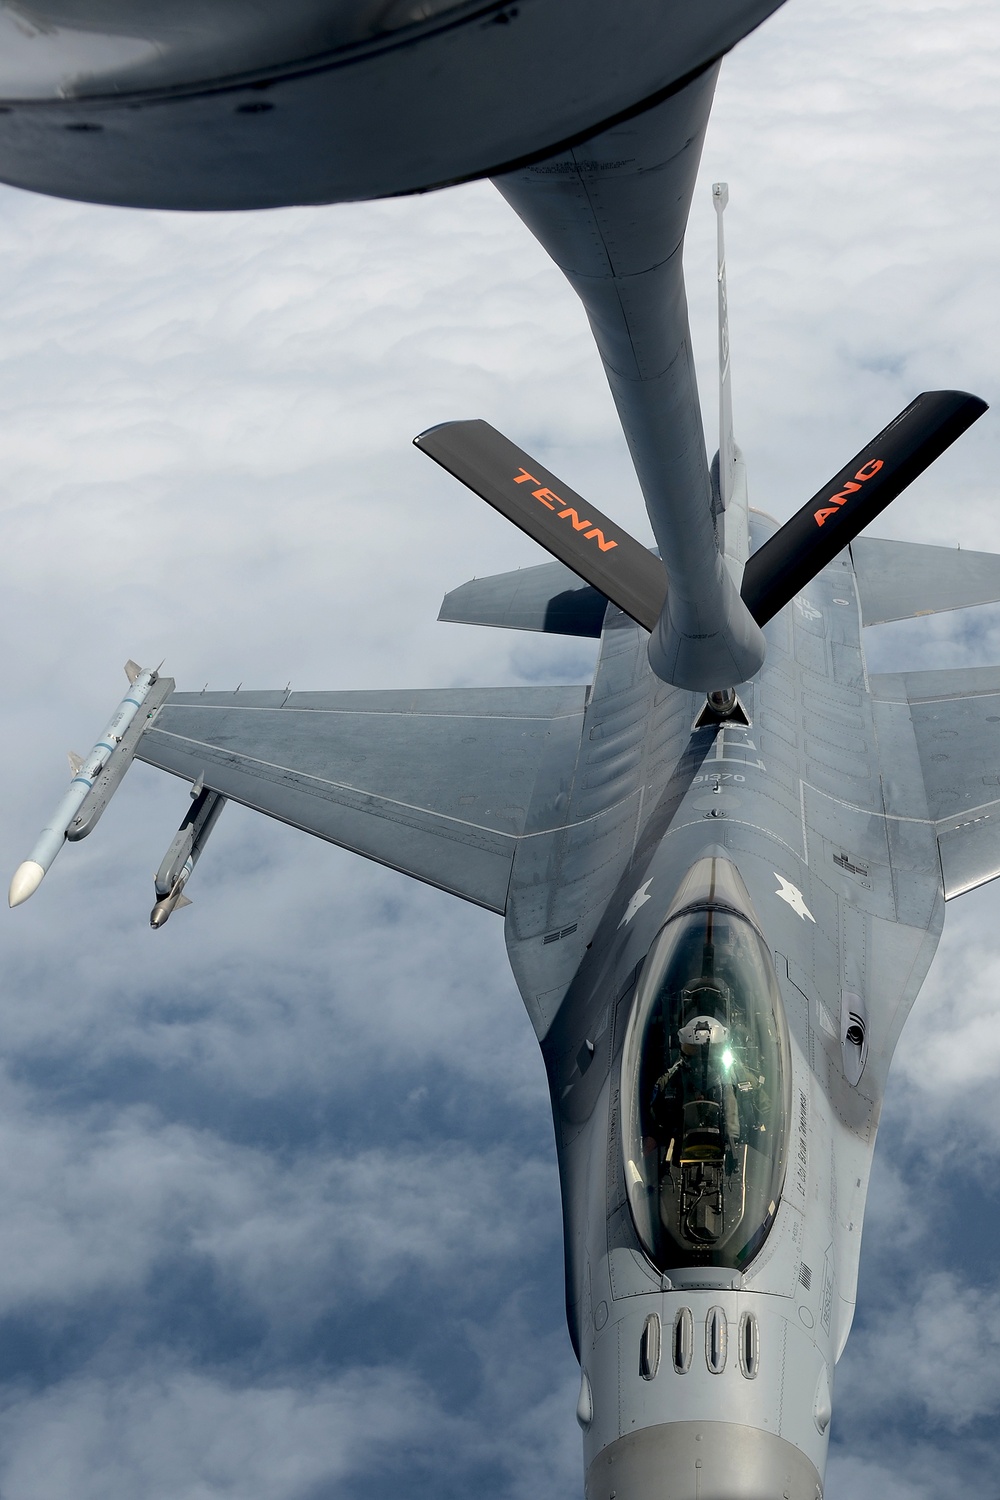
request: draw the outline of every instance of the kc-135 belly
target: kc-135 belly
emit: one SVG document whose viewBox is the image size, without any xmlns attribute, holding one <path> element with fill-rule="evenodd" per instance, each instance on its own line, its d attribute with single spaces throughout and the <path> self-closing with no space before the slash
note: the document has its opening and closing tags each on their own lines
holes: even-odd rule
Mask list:
<svg viewBox="0 0 1000 1500">
<path fill-rule="evenodd" d="M 686 0 L 319 0 L 291 0 L 277 9 L 224 0 L 138 0 L 126 7 L 88 0 L 0 0 L 0 180 L 59 196 L 123 205 L 188 209 L 231 209 L 354 200 L 408 193 L 491 174 L 548 154 L 657 99 L 726 52 L 777 7 L 781 0 L 718 0 L 692 7 Z"/>
</svg>

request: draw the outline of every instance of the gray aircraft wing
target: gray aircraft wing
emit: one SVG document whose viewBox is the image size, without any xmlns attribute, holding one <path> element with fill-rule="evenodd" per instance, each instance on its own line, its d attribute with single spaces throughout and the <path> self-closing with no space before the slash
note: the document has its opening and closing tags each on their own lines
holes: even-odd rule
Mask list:
<svg viewBox="0 0 1000 1500">
<path fill-rule="evenodd" d="M 888 730 L 889 718 L 908 708 L 927 800 L 922 814 L 933 822 L 938 841 L 946 900 L 958 896 L 1000 876 L 1000 666 L 877 675 L 870 680 L 879 718 Z M 898 754 L 887 780 L 887 793 L 896 813 L 920 816 L 912 799 L 893 785 L 905 781 L 908 771 L 905 754 Z"/>
<path fill-rule="evenodd" d="M 504 912 L 515 847 L 526 829 L 533 791 L 543 762 L 551 793 L 546 805 L 560 807 L 559 791 L 569 789 L 579 743 L 586 689 L 572 686 L 469 690 L 202 693 L 172 695 L 142 738 L 137 758 L 193 782 L 204 776 L 205 785 L 242 804 L 498 912 Z"/>
<path fill-rule="evenodd" d="M 863 623 L 868 625 L 1000 601 L 1000 555 L 920 544 L 859 536 L 850 545 L 861 603 Z"/>
</svg>

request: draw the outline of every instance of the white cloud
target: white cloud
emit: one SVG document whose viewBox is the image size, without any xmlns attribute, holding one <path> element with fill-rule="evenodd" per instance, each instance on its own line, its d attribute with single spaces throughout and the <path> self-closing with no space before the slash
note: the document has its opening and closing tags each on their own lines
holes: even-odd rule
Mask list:
<svg viewBox="0 0 1000 1500">
<path fill-rule="evenodd" d="M 275 1385 L 231 1384 L 185 1368 L 146 1367 L 116 1378 L 84 1377 L 65 1382 L 39 1397 L 14 1397 L 0 1415 L 0 1481 L 9 1500 L 46 1500 L 54 1494 L 75 1494 L 82 1500 L 103 1500 L 110 1493 L 128 1500 L 208 1500 L 236 1494 L 243 1500 L 284 1500 L 333 1491 L 338 1484 L 376 1474 L 402 1445 L 418 1442 L 429 1417 L 429 1395 L 417 1382 L 391 1369 L 358 1370 L 337 1381 L 309 1381 Z"/>
<path fill-rule="evenodd" d="M 863 1415 L 866 1424 L 898 1423 L 901 1402 L 917 1408 L 924 1424 L 960 1432 L 986 1416 L 995 1421 L 1000 1404 L 1000 1290 L 971 1286 L 949 1271 L 926 1274 L 915 1287 L 908 1286 L 876 1310 L 858 1336 L 849 1388 L 837 1392 L 847 1414 Z"/>
<path fill-rule="evenodd" d="M 315 1318 L 356 1298 L 383 1294 L 404 1283 L 440 1297 L 459 1275 L 464 1283 L 461 1306 L 489 1281 L 516 1273 L 526 1239 L 555 1240 L 558 1186 L 548 1159 L 522 1159 L 509 1143 L 491 1147 L 445 1137 L 421 1141 L 405 1133 L 406 1107 L 385 1113 L 401 1123 L 397 1140 L 370 1147 L 328 1139 L 290 1140 L 281 1151 L 263 1141 L 233 1141 L 223 1131 L 163 1121 L 157 1108 L 101 1103 L 41 1120 L 11 1106 L 26 1091 L 7 1086 L 8 1106 L 0 1136 L 0 1319 L 32 1309 L 62 1317 L 75 1300 L 101 1295 L 127 1300 L 158 1295 L 150 1280 L 161 1260 L 210 1262 L 211 1274 L 240 1298 L 249 1314 L 271 1320 Z"/>
</svg>

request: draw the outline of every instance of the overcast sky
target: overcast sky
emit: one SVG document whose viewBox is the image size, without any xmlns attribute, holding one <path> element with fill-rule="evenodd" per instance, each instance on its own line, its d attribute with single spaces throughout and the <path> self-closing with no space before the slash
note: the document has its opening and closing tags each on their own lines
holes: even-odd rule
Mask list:
<svg viewBox="0 0 1000 1500">
<path fill-rule="evenodd" d="M 500 919 L 229 807 L 188 890 L 195 904 L 155 935 L 147 927 L 154 871 L 188 802 L 182 785 L 137 766 L 91 841 L 66 850 L 31 903 L 0 918 L 0 1495 L 3 1500 L 396 1500 L 569 1500 L 582 1494 L 576 1367 L 565 1331 L 557 1183 L 542 1065 L 505 961 Z M 452 686 L 587 680 L 593 646 L 435 623 L 441 594 L 470 577 L 541 560 L 534 547 L 409 446 L 415 432 L 449 418 L 483 416 L 643 537 L 648 529 L 586 321 L 560 277 L 489 184 L 410 201 L 222 217 L 137 213 L 67 204 L 0 189 L 0 626 L 4 649 L 0 870 L 14 870 L 64 786 L 68 748 L 86 752 L 124 689 L 123 661 L 159 662 L 186 688 Z M 715 425 L 713 180 L 729 180 L 728 254 L 737 437 L 749 461 L 752 502 L 785 518 L 919 390 L 958 385 L 998 405 L 1000 14 L 984 0 L 792 0 L 725 63 L 687 242 L 688 283 L 708 428 Z M 998 887 L 952 905 L 942 948 L 896 1056 L 869 1203 L 856 1329 L 838 1372 L 828 1500 L 919 1500 L 994 1492 L 1000 1397 Z M 992 412 L 879 520 L 879 534 L 1000 551 L 1000 423 Z M 1000 608 L 869 631 L 875 668 L 1000 661 Z"/>
</svg>

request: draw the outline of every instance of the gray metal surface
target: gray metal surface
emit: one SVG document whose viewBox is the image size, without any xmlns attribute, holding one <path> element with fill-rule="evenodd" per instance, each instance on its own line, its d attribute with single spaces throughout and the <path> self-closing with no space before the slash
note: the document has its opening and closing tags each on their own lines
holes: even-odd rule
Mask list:
<svg viewBox="0 0 1000 1500">
<path fill-rule="evenodd" d="M 939 848 L 945 897 L 950 899 L 1000 876 L 1000 667 L 983 667 L 873 676 L 872 692 L 885 703 L 906 704 L 918 755 L 922 786 L 915 787 L 916 799 L 909 806 L 898 796 L 896 809 L 902 816 L 925 816 L 933 822 Z"/>
<path fill-rule="evenodd" d="M 0 180 L 56 195 L 125 205 L 198 209 L 231 209 L 369 198 L 408 192 L 493 173 L 556 149 L 651 101 L 723 54 L 776 7 L 780 0 L 717 0 L 694 8 L 683 0 L 517 0 L 295 0 L 280 7 L 225 0 L 133 0 L 126 8 L 94 0 L 1 0 L 0 19 Z"/>
<path fill-rule="evenodd" d="M 1000 557 L 987 553 L 859 536 L 851 545 L 864 625 L 868 625 L 981 604 L 1000 601 Z"/>
<path fill-rule="evenodd" d="M 712 494 L 691 348 L 681 257 L 689 206 L 716 79 L 714 68 L 669 100 L 567 152 L 495 181 L 500 191 L 566 275 L 586 308 L 668 574 L 668 597 L 649 647 L 654 668 L 666 681 L 703 690 L 733 686 L 756 673 L 763 659 L 763 640 L 720 553 L 712 513 Z"/>
<path fill-rule="evenodd" d="M 470 581 L 445 595 L 438 617 L 442 622 L 471 624 L 596 638 L 600 636 L 608 600 L 559 561 Z"/>
<path fill-rule="evenodd" d="M 586 1500 L 780 1500 L 816 1500 L 822 1492 L 820 1477 L 812 1463 L 792 1444 L 759 1429 L 735 1423 L 707 1422 L 674 1422 L 643 1428 L 616 1441 L 595 1458 L 586 1475 Z"/>
<path fill-rule="evenodd" d="M 175 695 L 140 744 L 140 759 L 192 781 L 203 775 L 205 785 L 239 802 L 499 912 L 503 912 L 517 837 L 525 828 L 536 775 L 552 743 L 568 731 L 577 736 L 585 691 L 580 688 L 521 688 L 517 689 L 358 693 L 252 693 Z"/>
</svg>

